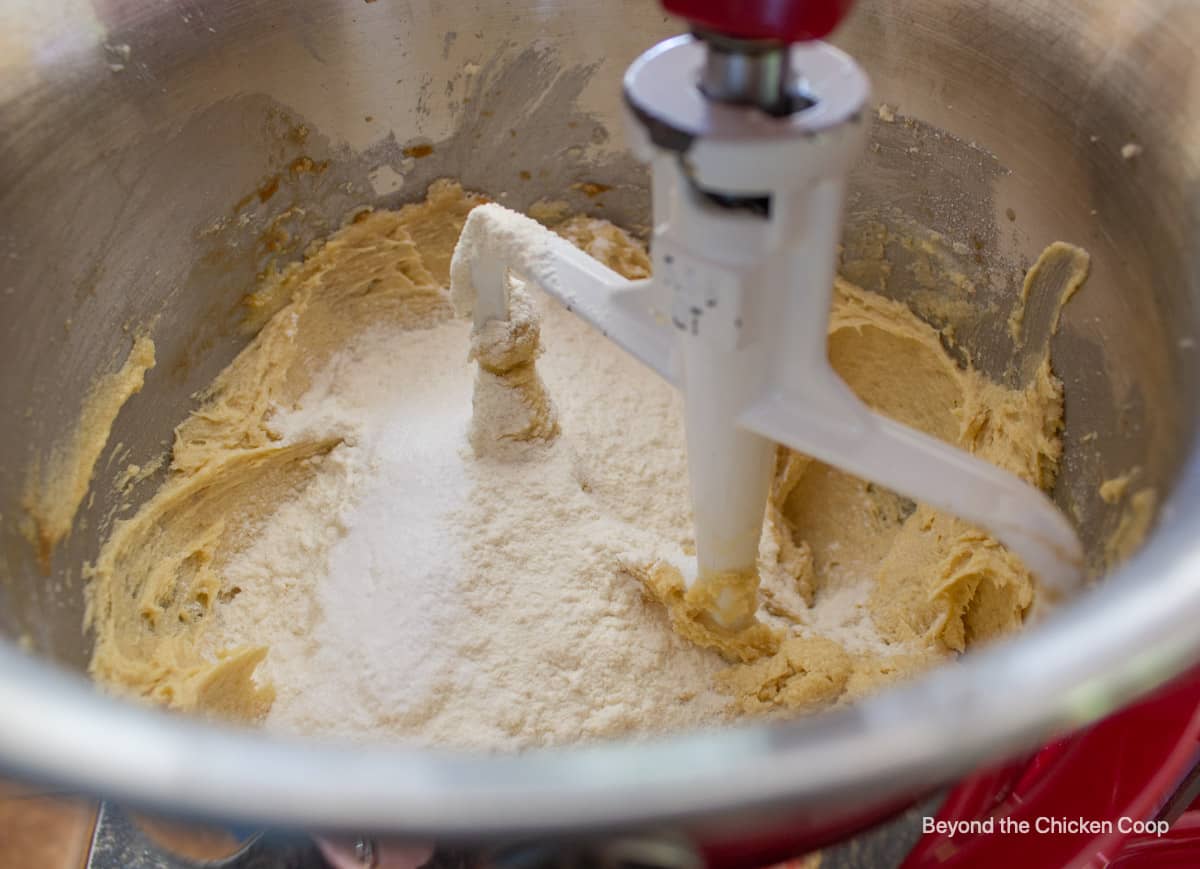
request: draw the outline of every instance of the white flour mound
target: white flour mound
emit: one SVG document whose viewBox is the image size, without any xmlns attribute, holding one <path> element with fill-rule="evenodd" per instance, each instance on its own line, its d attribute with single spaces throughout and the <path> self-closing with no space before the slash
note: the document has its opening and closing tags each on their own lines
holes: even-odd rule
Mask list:
<svg viewBox="0 0 1200 869">
<path fill-rule="evenodd" d="M 680 400 L 671 387 L 557 305 L 536 293 L 545 351 L 537 366 L 557 410 L 561 436 L 500 457 L 476 457 L 467 441 L 475 366 L 467 361 L 470 324 L 454 320 L 426 330 L 377 329 L 345 348 L 324 368 L 298 410 L 271 421 L 285 439 L 305 430 L 343 437 L 306 490 L 267 519 L 255 543 L 231 565 L 228 579 L 243 591 L 221 610 L 216 645 L 265 644 L 271 649 L 258 675 L 275 683 L 278 695 L 265 724 L 277 731 L 367 739 L 399 738 L 416 744 L 485 749 L 510 749 L 687 728 L 726 720 L 729 700 L 711 687 L 711 676 L 726 666 L 716 654 L 694 647 L 671 631 L 661 611 L 643 600 L 637 584 L 619 570 L 623 560 L 679 559 L 691 536 Z"/>
</svg>

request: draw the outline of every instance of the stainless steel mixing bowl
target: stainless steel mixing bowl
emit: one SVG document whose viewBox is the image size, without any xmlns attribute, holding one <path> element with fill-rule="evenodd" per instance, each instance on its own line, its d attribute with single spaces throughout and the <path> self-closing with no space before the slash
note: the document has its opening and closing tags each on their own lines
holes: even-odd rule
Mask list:
<svg viewBox="0 0 1200 869">
<path fill-rule="evenodd" d="M 637 53 L 679 28 L 649 0 L 603 2 L 366 0 L 10 0 L 0 12 L 0 456 L 0 629 L 0 762 L 16 771 L 175 810 L 276 823 L 439 834 L 558 830 L 678 822 L 711 834 L 772 823 L 835 824 L 906 799 L 974 766 L 1105 714 L 1181 669 L 1200 648 L 1196 335 L 1200 256 L 1200 3 L 1034 0 L 865 0 L 836 40 L 861 60 L 899 121 L 875 123 L 875 144 L 854 179 L 846 249 L 859 249 L 874 225 L 916 222 L 939 231 L 999 314 L 954 325 L 978 358 L 997 373 L 1006 365 L 1002 318 L 1036 252 L 1057 237 L 1089 248 L 1092 279 L 1068 309 L 1053 352 L 1068 389 L 1065 470 L 1056 496 L 1079 520 L 1099 571 L 1103 540 L 1120 518 L 1095 492 L 1102 478 L 1139 466 L 1137 485 L 1156 488 L 1164 504 L 1155 533 L 1137 557 L 1027 633 L 852 708 L 784 725 L 753 725 L 656 741 L 488 758 L 415 751 L 389 745 L 320 745 L 193 721 L 104 698 L 86 682 L 80 564 L 95 555 L 120 465 L 157 455 L 200 388 L 243 346 L 238 302 L 270 260 L 288 260 L 363 202 L 390 204 L 419 196 L 428 180 L 449 174 L 516 207 L 563 192 L 573 205 L 635 226 L 646 221 L 645 173 L 624 154 L 618 123 L 621 73 Z M 19 529 L 21 488 L 31 459 L 72 422 L 93 376 L 116 367 L 128 348 L 127 329 L 151 324 L 160 362 L 115 424 L 120 460 L 101 459 L 88 509 L 44 576 Z M 882 289 L 922 307 L 920 290 L 898 266 Z"/>
</svg>

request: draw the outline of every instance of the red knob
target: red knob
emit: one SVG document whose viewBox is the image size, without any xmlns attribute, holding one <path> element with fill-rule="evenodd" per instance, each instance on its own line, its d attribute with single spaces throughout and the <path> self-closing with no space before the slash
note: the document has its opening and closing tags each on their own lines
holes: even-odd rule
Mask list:
<svg viewBox="0 0 1200 869">
<path fill-rule="evenodd" d="M 849 11 L 853 0 L 662 0 L 664 8 L 669 12 L 687 20 L 695 27 L 706 29 L 728 36 L 750 39 L 768 39 L 791 43 L 823 38 L 837 26 Z"/>
</svg>

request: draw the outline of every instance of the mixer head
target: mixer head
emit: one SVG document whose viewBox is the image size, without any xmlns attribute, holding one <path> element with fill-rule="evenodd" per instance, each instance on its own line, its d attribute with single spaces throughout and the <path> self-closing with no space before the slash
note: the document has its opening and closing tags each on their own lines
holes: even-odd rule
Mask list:
<svg viewBox="0 0 1200 869">
<path fill-rule="evenodd" d="M 745 40 L 766 41 L 787 44 L 821 39 L 830 34 L 847 15 L 852 5 L 851 0 L 711 0 L 663 0 L 664 10 L 689 22 L 693 27 Z"/>
</svg>

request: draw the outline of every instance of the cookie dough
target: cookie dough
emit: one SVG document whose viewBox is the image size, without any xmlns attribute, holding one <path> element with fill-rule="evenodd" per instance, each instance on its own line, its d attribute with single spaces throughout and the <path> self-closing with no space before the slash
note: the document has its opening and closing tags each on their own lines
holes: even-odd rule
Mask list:
<svg viewBox="0 0 1200 869">
<path fill-rule="evenodd" d="M 885 651 L 852 654 L 799 619 L 771 616 L 734 634 L 710 631 L 702 622 L 695 588 L 685 591 L 681 573 L 667 564 L 632 569 L 650 597 L 667 607 L 678 630 L 737 663 L 722 679 L 746 711 L 775 707 L 807 709 L 830 700 L 850 699 L 879 684 L 1018 628 L 1033 602 L 1037 585 L 1027 569 L 996 540 L 965 522 L 800 455 L 788 453 L 779 461 L 765 538 L 783 538 L 791 548 L 784 571 L 759 554 L 765 594 L 786 596 L 790 584 L 808 602 L 856 588 Z M 841 376 L 874 410 L 966 449 L 1046 490 L 1053 485 L 1061 453 L 1062 387 L 1045 357 L 1027 384 L 1014 388 L 995 383 L 970 367 L 960 367 L 943 346 L 943 336 L 903 306 L 838 279 L 830 328 L 830 360 Z"/>
<path fill-rule="evenodd" d="M 305 258 L 269 278 L 245 303 L 253 340 L 201 396 L 200 406 L 176 429 L 167 481 L 131 518 L 116 523 L 88 574 L 88 622 L 97 636 L 90 672 L 111 690 L 183 710 L 251 721 L 264 719 L 276 699 L 276 688 L 259 673 L 271 647 L 254 636 L 237 645 L 214 645 L 213 616 L 245 591 L 228 579 L 230 566 L 249 548 L 273 511 L 303 496 L 329 457 L 355 437 L 350 433 L 308 438 L 285 437 L 272 420 L 298 407 L 324 364 L 371 324 L 393 323 L 410 330 L 430 329 L 453 318 L 446 290 L 451 252 L 469 209 L 486 200 L 444 180 L 431 186 L 425 201 L 394 211 L 365 211 Z M 732 634 L 704 622 L 705 604 L 669 560 L 628 558 L 610 567 L 621 587 L 641 590 L 648 629 L 694 645 L 691 674 L 712 673 L 711 684 L 680 684 L 678 702 L 715 687 L 727 697 L 725 711 L 706 713 L 713 722 L 731 715 L 809 711 L 846 701 L 1019 627 L 1039 592 L 1032 576 L 1003 547 L 976 527 L 781 448 L 767 511 L 751 624 Z M 839 278 L 830 325 L 829 358 L 842 377 L 875 410 L 969 450 L 1047 490 L 1053 485 L 1061 456 L 1062 388 L 1046 357 L 1017 386 L 997 384 L 956 359 L 949 339 L 905 307 Z M 537 370 L 542 340 L 537 310 L 518 286 L 510 320 L 476 332 L 460 358 L 477 364 L 470 445 L 477 458 L 510 463 L 513 473 L 539 474 L 538 452 L 509 453 L 519 445 L 539 444 L 549 451 L 562 433 L 553 395 Z M 546 214 L 560 233 L 628 277 L 644 277 L 651 266 L 644 250 L 610 223 Z M 578 489 L 613 506 L 623 521 L 637 521 L 637 510 L 663 510 L 659 494 L 604 491 L 582 465 L 573 471 Z M 607 665 L 580 652 L 567 669 L 576 675 Z M 587 728 L 585 736 L 632 732 L 629 720 Z M 535 693 L 573 690 L 558 683 L 528 686 Z M 636 408 L 624 407 L 626 421 L 636 426 Z M 487 654 L 486 636 L 472 653 Z M 677 423 L 666 439 L 682 437 Z"/>
<path fill-rule="evenodd" d="M 274 700 L 274 690 L 252 676 L 269 649 L 257 644 L 210 653 L 204 642 L 212 611 L 241 592 L 223 580 L 225 565 L 253 539 L 257 525 L 271 509 L 302 491 L 338 439 L 306 440 L 284 445 L 270 418 L 281 408 L 295 407 L 323 362 L 368 324 L 391 321 L 415 328 L 450 318 L 451 308 L 445 292 L 451 252 L 468 210 L 484 200 L 447 181 L 432 185 L 425 202 L 395 211 L 365 211 L 307 258 L 272 276 L 246 303 L 250 328 L 259 328 L 255 337 L 204 393 L 201 407 L 176 428 L 168 479 L 131 519 L 118 521 L 89 570 L 87 622 L 97 637 L 89 670 L 96 679 L 119 692 L 181 709 L 246 720 L 261 719 Z"/>
</svg>

